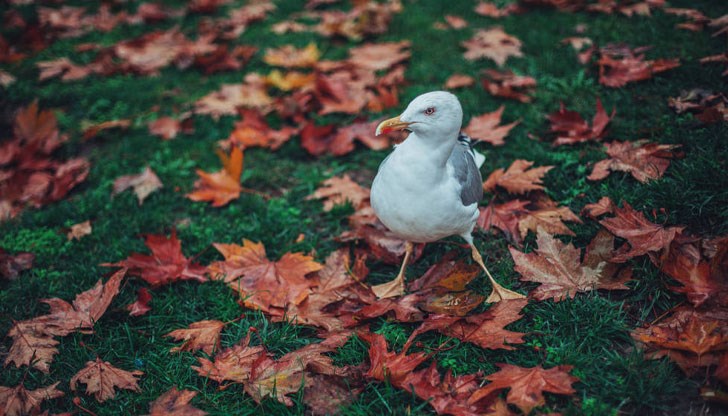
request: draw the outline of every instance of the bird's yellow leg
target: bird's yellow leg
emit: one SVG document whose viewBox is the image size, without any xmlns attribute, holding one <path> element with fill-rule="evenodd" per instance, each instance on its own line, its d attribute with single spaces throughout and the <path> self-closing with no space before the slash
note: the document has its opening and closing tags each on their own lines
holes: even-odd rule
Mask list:
<svg viewBox="0 0 728 416">
<path fill-rule="evenodd" d="M 404 281 L 406 268 L 413 249 L 413 244 L 410 242 L 405 242 L 405 255 L 399 272 L 393 281 L 382 284 L 372 286 L 372 290 L 378 298 L 389 298 L 403 295 L 405 292 L 405 288 Z"/>
<path fill-rule="evenodd" d="M 482 257 L 473 243 L 470 243 L 471 251 L 472 256 L 476 263 L 478 263 L 483 270 L 493 286 L 493 290 L 486 300 L 486 302 L 493 303 L 503 300 L 516 299 L 521 299 L 526 297 L 526 296 L 511 290 L 505 288 L 498 283 L 496 281 L 489 272 L 483 261 Z"/>
</svg>

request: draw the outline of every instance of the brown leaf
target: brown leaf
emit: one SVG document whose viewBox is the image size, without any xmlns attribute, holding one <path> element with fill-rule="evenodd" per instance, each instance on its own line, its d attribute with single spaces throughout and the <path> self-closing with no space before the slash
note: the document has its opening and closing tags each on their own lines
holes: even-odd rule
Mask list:
<svg viewBox="0 0 728 416">
<path fill-rule="evenodd" d="M 60 381 L 49 386 L 32 390 L 26 390 L 23 384 L 14 387 L 10 387 L 0 386 L 0 414 L 8 416 L 19 416 L 40 414 L 42 402 L 46 400 L 64 396 L 65 393 L 56 388 Z"/>
<path fill-rule="evenodd" d="M 250 109 L 241 109 L 240 113 L 242 120 L 235 123 L 235 127 L 227 141 L 233 146 L 237 145 L 243 148 L 256 147 L 262 147 L 276 150 L 286 143 L 297 130 L 292 127 L 286 126 L 278 130 L 272 130 L 259 111 Z"/>
<path fill-rule="evenodd" d="M 73 332 L 89 333 L 93 331 L 93 326 L 104 313 L 119 290 L 120 283 L 126 272 L 125 268 L 114 274 L 105 285 L 100 279 L 94 287 L 76 296 L 72 305 L 58 298 L 47 299 L 43 301 L 50 306 L 50 313 L 31 319 L 14 323 L 7 335 L 13 339 L 13 343 L 5 360 L 5 366 L 12 362 L 18 367 L 25 365 L 31 366 L 45 373 L 49 373 L 49 367 L 54 355 L 59 352 L 56 347 L 59 343 L 52 337 L 57 336 L 65 336 Z"/>
<path fill-rule="evenodd" d="M 502 71 L 491 69 L 483 70 L 484 76 L 481 81 L 483 88 L 492 95 L 505 98 L 517 100 L 523 103 L 527 103 L 532 101 L 532 94 L 538 82 L 533 77 L 517 75 L 509 70 Z"/>
<path fill-rule="evenodd" d="M 190 134 L 194 132 L 193 119 L 188 117 L 184 117 L 179 119 L 164 116 L 166 117 L 161 117 L 149 123 L 148 127 L 150 134 L 159 136 L 165 140 L 170 140 L 176 137 L 181 132 L 185 134 Z"/>
<path fill-rule="evenodd" d="M 113 120 L 89 125 L 83 128 L 82 137 L 83 140 L 89 140 L 97 136 L 101 132 L 105 130 L 112 129 L 119 129 L 126 130 L 131 124 L 131 120 L 127 119 L 123 119 L 119 120 Z"/>
<path fill-rule="evenodd" d="M 490 113 L 486 113 L 479 116 L 474 116 L 470 121 L 467 127 L 462 130 L 475 140 L 487 142 L 494 146 L 499 146 L 505 144 L 504 139 L 511 129 L 520 123 L 520 120 L 506 125 L 498 126 L 501 121 L 501 116 L 506 106 L 502 106 L 497 110 Z"/>
<path fill-rule="evenodd" d="M 480 213 L 476 223 L 479 228 L 485 231 L 489 231 L 493 227 L 502 231 L 509 242 L 520 247 L 522 240 L 518 227 L 520 219 L 529 211 L 526 207 L 531 202 L 517 199 L 502 204 L 496 205 L 493 200 L 485 207 L 479 207 Z"/>
<path fill-rule="evenodd" d="M 315 43 L 310 43 L 304 48 L 298 49 L 292 45 L 288 45 L 275 49 L 267 49 L 263 57 L 263 61 L 269 65 L 289 68 L 292 67 L 313 67 L 317 62 L 321 54 Z"/>
<path fill-rule="evenodd" d="M 457 30 L 462 29 L 468 27 L 468 22 L 460 16 L 452 15 L 445 15 L 444 17 L 445 21 L 450 28 Z"/>
<path fill-rule="evenodd" d="M 312 415 L 329 415 L 340 414 L 343 408 L 354 402 L 362 389 L 360 388 L 352 388 L 351 379 L 347 378 L 335 377 L 323 375 L 312 375 L 305 380 L 303 401 L 308 407 Z"/>
<path fill-rule="evenodd" d="M 4 249 L 0 248 L 0 277 L 6 279 L 13 280 L 17 278 L 22 271 L 31 269 L 35 258 L 35 255 L 29 252 L 21 252 L 14 254 L 7 253 Z"/>
<path fill-rule="evenodd" d="M 443 88 L 450 89 L 454 89 L 467 87 L 471 86 L 475 83 L 475 79 L 470 76 L 462 74 L 452 74 L 446 81 Z"/>
<path fill-rule="evenodd" d="M 275 262 L 268 260 L 264 247 L 261 243 L 257 243 L 247 240 L 243 240 L 243 245 L 214 243 L 215 248 L 225 257 L 225 261 L 212 263 L 209 267 L 210 273 L 217 279 L 222 279 L 241 295 L 241 299 L 247 307 L 269 311 L 273 308 L 285 309 L 289 303 L 299 304 L 308 296 L 316 281 L 305 277 L 309 274 L 321 270 L 323 266 L 319 263 L 315 262 L 312 257 L 301 253 L 287 253 L 279 260 Z"/>
<path fill-rule="evenodd" d="M 223 169 L 217 172 L 209 173 L 199 169 L 195 171 L 200 178 L 194 184 L 194 190 L 186 195 L 188 199 L 195 201 L 207 201 L 212 202 L 212 207 L 220 207 L 226 205 L 233 200 L 239 198 L 240 194 L 243 189 L 240 184 L 240 180 L 243 169 L 243 151 L 238 147 L 232 147 L 229 157 L 220 151 L 218 155 L 223 165 Z"/>
<path fill-rule="evenodd" d="M 513 350 L 514 348 L 507 344 L 520 344 L 525 342 L 522 338 L 527 334 L 506 330 L 504 327 L 518 320 L 523 316 L 519 313 L 527 303 L 527 299 L 502 300 L 485 312 L 478 314 L 461 317 L 444 315 L 430 315 L 424 321 L 410 336 L 405 345 L 405 351 L 418 335 L 432 330 L 436 330 L 445 335 L 475 344 L 484 349 L 498 349 Z"/>
<path fill-rule="evenodd" d="M 568 145 L 590 141 L 597 141 L 601 140 L 606 132 L 606 127 L 617 111 L 613 109 L 611 116 L 607 114 L 602 105 L 601 100 L 597 97 L 596 108 L 596 112 L 592 120 L 591 126 L 582 118 L 580 114 L 574 111 L 567 110 L 562 102 L 560 110 L 547 116 L 551 124 L 550 131 L 556 133 L 557 137 L 553 144 L 558 145 L 566 144 Z"/>
<path fill-rule="evenodd" d="M 122 267 L 128 268 L 130 273 L 138 276 L 154 287 L 160 286 L 180 280 L 196 280 L 203 283 L 207 280 L 204 267 L 185 257 L 181 249 L 181 243 L 174 230 L 169 238 L 163 235 L 145 235 L 145 244 L 153 254 L 149 255 L 134 253 L 126 259 L 116 263 L 104 263 L 103 266 Z"/>
<path fill-rule="evenodd" d="M 485 16 L 495 18 L 499 18 L 507 16 L 520 11 L 520 7 L 517 3 L 506 4 L 503 8 L 499 8 L 496 4 L 486 1 L 480 1 L 474 8 L 475 13 Z"/>
<path fill-rule="evenodd" d="M 154 402 L 150 403 L 150 416 L 204 416 L 209 413 L 198 409 L 188 403 L 198 394 L 198 392 L 187 390 L 179 390 L 175 387 L 172 388 L 157 398 Z"/>
<path fill-rule="evenodd" d="M 634 257 L 640 256 L 652 252 L 659 252 L 668 247 L 678 233 L 681 233 L 685 227 L 670 227 L 666 228 L 660 225 L 649 222 L 642 213 L 635 210 L 625 201 L 622 208 L 616 208 L 614 217 L 607 218 L 600 221 L 600 224 L 606 228 L 613 234 L 619 237 L 626 239 L 628 243 L 623 246 L 618 250 L 618 254 L 611 260 L 614 262 L 624 262 Z"/>
<path fill-rule="evenodd" d="M 151 294 L 144 286 L 138 290 L 137 295 L 137 300 L 133 303 L 126 306 L 130 316 L 140 316 L 145 314 L 151 310 L 151 308 L 148 304 L 152 298 Z"/>
<path fill-rule="evenodd" d="M 266 357 L 266 352 L 264 346 L 250 346 L 250 331 L 245 338 L 235 345 L 231 347 L 217 352 L 213 362 L 203 357 L 198 357 L 199 367 L 191 367 L 201 376 L 209 378 L 219 383 L 226 381 L 230 381 L 238 383 L 244 383 L 249 380 L 253 366 Z"/>
<path fill-rule="evenodd" d="M 611 253 L 613 249 L 613 240 L 605 240 L 602 247 L 595 246 L 591 258 L 587 256 L 581 262 L 581 252 L 571 244 L 565 245 L 559 240 L 539 228 L 537 235 L 537 248 L 534 252 L 526 254 L 509 247 L 515 266 L 515 270 L 522 276 L 521 280 L 541 283 L 541 285 L 531 292 L 531 296 L 538 300 L 552 299 L 558 301 L 574 297 L 577 292 L 585 292 L 597 289 L 628 289 L 623 283 L 630 278 L 621 274 L 618 279 L 614 280 L 614 272 L 611 267 L 607 270 L 609 263 L 595 252 L 598 251 Z"/>
<path fill-rule="evenodd" d="M 564 206 L 559 207 L 554 202 L 549 199 L 541 199 L 535 203 L 536 210 L 527 210 L 519 220 L 518 228 L 521 239 L 525 239 L 529 231 L 536 232 L 539 227 L 543 228 L 548 233 L 553 234 L 576 235 L 563 222 L 570 222 L 583 223 L 568 207 Z"/>
<path fill-rule="evenodd" d="M 621 87 L 631 82 L 635 82 L 645 80 L 651 78 L 654 74 L 678 67 L 680 63 L 678 59 L 670 59 L 644 60 L 644 54 L 628 48 L 611 48 L 607 47 L 600 50 L 601 55 L 597 63 L 599 67 L 599 82 L 603 85 L 614 88 Z"/>
<path fill-rule="evenodd" d="M 370 43 L 366 43 L 361 46 L 349 49 L 350 58 L 347 60 L 357 67 L 376 71 L 388 69 L 397 64 L 410 58 L 411 54 L 409 48 L 411 43 L 405 40 L 400 42 Z"/>
<path fill-rule="evenodd" d="M 79 240 L 83 237 L 91 234 L 92 230 L 91 224 L 89 220 L 80 223 L 72 225 L 66 235 L 68 240 Z"/>
<path fill-rule="evenodd" d="M 516 405 L 525 414 L 529 414 L 534 407 L 542 406 L 546 403 L 542 392 L 548 392 L 556 394 L 572 395 L 576 392 L 571 386 L 580 379 L 568 374 L 573 367 L 564 365 L 545 370 L 540 366 L 529 368 L 524 368 L 509 364 L 498 364 L 500 371 L 485 377 L 492 382 L 471 395 L 470 401 L 475 402 L 481 398 L 489 396 L 498 390 L 510 389 L 507 396 L 508 403 Z"/>
<path fill-rule="evenodd" d="M 322 187 L 318 188 L 314 193 L 306 197 L 306 200 L 319 199 L 324 199 L 323 207 L 324 211 L 331 211 L 335 206 L 350 202 L 354 209 L 360 209 L 368 201 L 370 192 L 368 188 L 364 188 L 352 180 L 347 173 L 342 177 L 333 177 L 326 180 L 322 183 Z"/>
<path fill-rule="evenodd" d="M 479 29 L 472 38 L 461 43 L 467 50 L 464 55 L 465 58 L 472 61 L 484 58 L 492 59 L 501 68 L 510 56 L 519 57 L 523 56 L 521 49 L 521 41 L 517 38 L 507 34 L 499 27 L 493 27 L 489 29 Z"/>
<path fill-rule="evenodd" d="M 116 393 L 115 389 L 122 389 L 131 390 L 137 392 L 141 391 L 137 383 L 137 378 L 144 373 L 137 370 L 130 372 L 117 368 L 97 357 L 96 361 L 88 361 L 85 367 L 73 376 L 69 382 L 71 390 L 76 391 L 79 382 L 87 385 L 86 390 L 86 394 L 93 394 L 98 402 L 102 402 L 115 397 Z"/>
<path fill-rule="evenodd" d="M 172 348 L 170 352 L 188 351 L 192 352 L 201 350 L 210 355 L 215 351 L 219 350 L 220 344 L 220 333 L 226 323 L 215 320 L 204 320 L 190 324 L 188 329 L 180 329 L 172 331 L 164 336 L 175 338 L 177 340 L 184 340 L 185 342 L 180 346 Z"/>
<path fill-rule="evenodd" d="M 607 196 L 605 196 L 595 203 L 586 204 L 582 210 L 581 214 L 589 217 L 595 219 L 600 216 L 606 214 L 614 214 L 615 205 L 611 199 Z"/>
<path fill-rule="evenodd" d="M 605 178 L 613 171 L 623 171 L 629 173 L 640 182 L 644 183 L 661 178 L 669 166 L 671 158 L 681 157 L 680 153 L 673 151 L 682 145 L 649 143 L 645 140 L 639 140 L 635 142 L 622 142 L 616 141 L 604 144 L 610 158 L 597 162 L 594 166 L 592 172 L 586 179 L 593 180 L 600 180 Z"/>
<path fill-rule="evenodd" d="M 546 166 L 530 169 L 534 162 L 518 159 L 513 162 L 509 168 L 505 171 L 501 168 L 493 171 L 483 184 L 484 191 L 494 192 L 497 186 L 505 189 L 512 194 L 523 194 L 531 191 L 544 189 L 541 180 L 546 173 L 554 167 L 552 166 Z"/>
<path fill-rule="evenodd" d="M 195 113 L 200 114 L 208 114 L 216 120 L 223 115 L 236 115 L 239 107 L 256 109 L 264 112 L 269 111 L 270 107 L 273 103 L 273 99 L 268 93 L 266 88 L 265 79 L 259 75 L 254 73 L 249 73 L 245 78 L 244 84 L 223 84 L 218 91 L 215 91 L 199 99 L 195 104 Z"/>
<path fill-rule="evenodd" d="M 161 180 L 151 168 L 147 166 L 140 174 L 120 176 L 114 180 L 112 195 L 116 195 L 132 187 L 140 205 L 142 205 L 145 199 L 152 193 L 163 187 Z"/>
<path fill-rule="evenodd" d="M 406 347 L 401 353 L 396 353 L 388 351 L 386 340 L 383 336 L 375 333 L 365 333 L 358 336 L 370 344 L 368 352 L 369 354 L 370 367 L 365 376 L 380 381 L 388 381 L 396 386 L 401 386 L 402 381 L 418 366 L 428 358 L 426 354 L 421 352 L 406 355 Z"/>
<path fill-rule="evenodd" d="M 658 323 L 644 328 L 637 328 L 632 333 L 632 337 L 644 345 L 648 351 L 658 351 L 653 357 L 658 358 L 665 355 L 674 361 L 689 375 L 695 374 L 699 368 L 707 367 L 719 364 L 720 356 L 728 350 L 728 333 L 725 319 L 717 319 L 708 313 L 685 307 L 676 309 L 672 315 Z"/>
</svg>

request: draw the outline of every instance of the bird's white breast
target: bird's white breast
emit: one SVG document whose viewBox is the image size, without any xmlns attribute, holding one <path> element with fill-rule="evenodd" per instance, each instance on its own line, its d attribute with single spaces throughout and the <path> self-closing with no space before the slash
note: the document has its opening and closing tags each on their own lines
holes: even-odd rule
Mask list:
<svg viewBox="0 0 728 416">
<path fill-rule="evenodd" d="M 461 186 L 448 165 L 441 166 L 432 159 L 431 153 L 418 142 L 411 137 L 395 149 L 387 161 L 380 169 L 373 183 L 371 191 L 371 204 L 378 217 L 387 227 L 401 238 L 413 242 L 430 242 L 452 235 L 458 235 L 471 232 L 478 215 L 477 204 L 464 206 L 460 198 Z"/>
</svg>

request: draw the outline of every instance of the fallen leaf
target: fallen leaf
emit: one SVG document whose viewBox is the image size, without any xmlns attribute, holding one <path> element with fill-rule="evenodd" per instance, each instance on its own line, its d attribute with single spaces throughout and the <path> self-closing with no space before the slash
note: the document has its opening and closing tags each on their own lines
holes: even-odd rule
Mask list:
<svg viewBox="0 0 728 416">
<path fill-rule="evenodd" d="M 148 127 L 150 134 L 159 136 L 165 140 L 170 140 L 176 137 L 179 133 L 190 134 L 194 132 L 193 119 L 189 117 L 185 117 L 178 119 L 164 116 L 166 117 L 161 117 L 149 123 Z"/>
<path fill-rule="evenodd" d="M 486 16 L 494 18 L 499 18 L 507 16 L 520 11 L 520 6 L 516 3 L 512 3 L 508 4 L 501 8 L 500 8 L 494 3 L 486 1 L 481 1 L 474 7 L 474 12 L 480 15 Z"/>
<path fill-rule="evenodd" d="M 592 120 L 591 126 L 582 118 L 580 114 L 574 111 L 567 110 L 562 102 L 560 110 L 547 116 L 551 124 L 549 130 L 557 135 L 554 145 L 561 145 L 565 144 L 569 145 L 589 141 L 600 141 L 606 132 L 606 127 L 617 111 L 613 109 L 611 116 L 607 114 L 602 105 L 601 100 L 597 97 L 596 108 L 596 112 Z"/>
<path fill-rule="evenodd" d="M 260 243 L 255 243 L 248 240 L 243 240 L 243 245 L 214 243 L 214 247 L 225 257 L 225 261 L 214 262 L 209 267 L 209 271 L 214 279 L 223 279 L 232 288 L 240 293 L 242 302 L 248 307 L 265 311 L 269 311 L 273 308 L 285 309 L 289 303 L 300 304 L 308 295 L 315 281 L 306 277 L 308 274 L 321 270 L 323 266 L 319 263 L 315 262 L 312 257 L 301 253 L 286 253 L 277 261 L 271 261 L 267 258 L 264 246 Z"/>
<path fill-rule="evenodd" d="M 140 316 L 145 314 L 151 310 L 151 308 L 148 303 L 151 301 L 152 297 L 151 293 L 144 287 L 143 287 L 138 290 L 137 295 L 137 300 L 131 304 L 127 305 L 126 309 L 129 311 L 129 316 Z"/>
<path fill-rule="evenodd" d="M 67 234 L 67 240 L 79 240 L 83 237 L 91 234 L 92 230 L 90 219 L 81 223 L 75 224 L 71 226 Z"/>
<path fill-rule="evenodd" d="M 505 189 L 512 194 L 522 194 L 531 191 L 544 189 L 541 180 L 546 173 L 555 166 L 546 166 L 529 169 L 533 164 L 532 162 L 517 158 L 505 172 L 502 168 L 492 172 L 483 184 L 484 191 L 494 192 L 498 186 Z"/>
<path fill-rule="evenodd" d="M 540 285 L 529 294 L 534 298 L 542 301 L 548 299 L 559 301 L 569 298 L 573 298 L 579 292 L 585 292 L 598 289 L 629 289 L 623 283 L 630 279 L 630 274 L 621 274 L 616 276 L 611 266 L 607 271 L 609 258 L 603 259 L 599 256 L 591 256 L 585 255 L 582 262 L 581 251 L 570 244 L 565 244 L 539 228 L 537 234 L 537 249 L 533 252 L 528 254 L 509 248 L 515 264 L 515 270 L 522 276 L 520 280 L 540 283 Z M 613 238 L 602 243 L 606 248 L 610 242 L 612 246 L 603 251 L 613 251 Z"/>
<path fill-rule="evenodd" d="M 318 375 L 314 374 L 306 379 L 306 384 L 304 387 L 303 401 L 307 406 L 312 415 L 329 415 L 340 414 L 344 408 L 354 402 L 362 389 L 353 387 L 351 378 L 334 377 L 323 375 Z"/>
<path fill-rule="evenodd" d="M 83 132 L 82 140 L 89 140 L 95 137 L 102 131 L 110 129 L 119 129 L 126 130 L 131 124 L 131 120 L 127 119 L 123 119 L 119 120 L 113 120 L 89 125 L 83 128 Z"/>
<path fill-rule="evenodd" d="M 280 70 L 273 70 L 265 77 L 266 83 L 283 91 L 302 90 L 313 88 L 316 80 L 316 73 L 305 73 L 294 71 L 285 72 L 285 76 Z"/>
<path fill-rule="evenodd" d="M 28 270 L 32 268 L 35 255 L 29 252 L 19 252 L 15 254 L 10 254 L 0 247 L 0 277 L 11 280 L 16 279 L 22 271 Z"/>
<path fill-rule="evenodd" d="M 501 116 L 506 106 L 501 106 L 496 111 L 472 117 L 467 127 L 462 130 L 475 140 L 486 142 L 494 146 L 500 146 L 505 144 L 504 138 L 507 136 L 511 129 L 521 122 L 517 121 L 505 125 L 497 126 L 501 121 Z"/>
<path fill-rule="evenodd" d="M 249 379 L 253 366 L 268 354 L 263 346 L 250 346 L 250 331 L 237 345 L 216 352 L 214 361 L 202 357 L 198 357 L 199 367 L 192 367 L 199 375 L 213 380 L 219 383 L 226 381 L 230 381 L 238 383 L 244 383 Z"/>
<path fill-rule="evenodd" d="M 130 274 L 138 276 L 154 287 L 165 285 L 180 280 L 196 280 L 200 282 L 208 281 L 205 275 L 205 267 L 200 265 L 185 257 L 181 249 L 181 243 L 177 236 L 174 230 L 169 238 L 163 235 L 145 235 L 145 244 L 153 254 L 147 255 L 139 253 L 134 253 L 126 259 L 115 263 L 103 263 L 102 266 L 113 267 L 123 267 L 128 268 Z"/>
<path fill-rule="evenodd" d="M 502 231 L 509 242 L 520 247 L 522 240 L 518 227 L 520 220 L 528 210 L 526 206 L 530 204 L 530 201 L 515 199 L 502 204 L 495 204 L 493 200 L 485 207 L 479 207 L 480 213 L 476 223 L 479 228 L 485 231 L 489 231 L 493 227 Z"/>
<path fill-rule="evenodd" d="M 582 210 L 581 214 L 589 217 L 595 219 L 600 216 L 606 214 L 613 214 L 615 209 L 615 205 L 611 199 L 607 196 L 605 196 L 595 203 L 586 204 Z"/>
<path fill-rule="evenodd" d="M 226 205 L 233 200 L 239 198 L 240 194 L 243 189 L 240 183 L 243 167 L 243 151 L 238 147 L 233 147 L 229 156 L 219 151 L 218 155 L 223 165 L 223 169 L 217 172 L 210 173 L 197 169 L 196 172 L 200 178 L 194 184 L 194 190 L 186 195 L 187 198 L 194 201 L 207 201 L 212 202 L 212 207 L 220 207 Z"/>
<path fill-rule="evenodd" d="M 635 329 L 632 333 L 632 337 L 643 345 L 648 351 L 656 352 L 651 357 L 656 358 L 667 356 L 673 361 L 680 366 L 683 371 L 689 375 L 696 374 L 699 369 L 719 364 L 721 355 L 728 349 L 728 333 L 725 319 L 717 319 L 710 314 L 687 307 L 683 307 L 675 310 L 670 316 L 658 323 L 642 328 Z"/>
<path fill-rule="evenodd" d="M 269 65 L 289 68 L 292 67 L 314 67 L 320 57 L 321 53 L 318 49 L 315 43 L 310 43 L 304 48 L 298 49 L 292 45 L 288 45 L 275 49 L 267 49 L 263 57 L 263 61 Z"/>
<path fill-rule="evenodd" d="M 453 15 L 445 15 L 444 18 L 449 27 L 456 30 L 462 29 L 468 27 L 468 23 L 466 20 L 459 16 Z"/>
<path fill-rule="evenodd" d="M 97 357 L 96 361 L 88 361 L 85 367 L 73 376 L 69 382 L 71 390 L 76 391 L 79 382 L 87 385 L 86 390 L 86 394 L 93 394 L 98 402 L 103 402 L 116 396 L 116 389 L 122 389 L 131 390 L 137 392 L 141 391 L 138 385 L 138 377 L 144 373 L 137 370 L 130 372 L 117 368 Z"/>
<path fill-rule="evenodd" d="M 475 82 L 474 78 L 470 76 L 461 74 L 452 74 L 446 81 L 443 88 L 450 89 L 454 89 L 467 87 L 472 86 Z"/>
<path fill-rule="evenodd" d="M 461 317 L 438 314 L 428 316 L 418 328 L 414 330 L 405 344 L 404 348 L 406 351 L 417 336 L 428 331 L 435 330 L 447 336 L 456 338 L 462 341 L 472 343 L 484 349 L 500 349 L 511 350 L 515 348 L 508 344 L 521 344 L 525 342 L 523 338 L 526 334 L 507 330 L 504 327 L 522 318 L 521 312 L 528 302 L 526 299 L 502 300 L 485 312 L 478 314 Z"/>
<path fill-rule="evenodd" d="M 202 350 L 209 355 L 211 355 L 220 348 L 220 333 L 226 323 L 216 320 L 204 320 L 190 324 L 188 329 L 178 329 L 170 332 L 164 336 L 175 338 L 175 340 L 184 340 L 184 343 L 180 346 L 172 348 L 170 352 L 188 351 L 193 352 L 198 350 Z"/>
<path fill-rule="evenodd" d="M 204 416 L 209 413 L 198 409 L 188 403 L 198 394 L 198 392 L 187 390 L 179 390 L 175 387 L 172 388 L 157 398 L 154 402 L 150 403 L 150 416 Z"/>
<path fill-rule="evenodd" d="M 567 206 L 558 206 L 552 200 L 542 198 L 534 204 L 535 210 L 530 209 L 522 214 L 524 215 L 519 219 L 518 229 L 522 240 L 525 238 L 529 231 L 536 232 L 539 227 L 543 228 L 547 232 L 551 234 L 576 235 L 563 222 L 570 222 L 583 223 Z"/>
<path fill-rule="evenodd" d="M 43 401 L 64 396 L 65 393 L 56 388 L 60 381 L 49 386 L 32 390 L 27 390 L 22 383 L 14 387 L 10 387 L 0 386 L 0 413 L 7 416 L 17 416 L 41 414 L 41 406 Z"/>
<path fill-rule="evenodd" d="M 145 199 L 152 193 L 163 187 L 161 180 L 151 168 L 147 166 L 140 174 L 134 175 L 129 175 L 121 176 L 115 179 L 113 185 L 112 196 L 116 195 L 132 187 L 140 205 L 142 205 Z"/>
<path fill-rule="evenodd" d="M 532 98 L 531 94 L 534 92 L 537 82 L 535 78 L 528 76 L 515 75 L 511 70 L 502 71 L 491 69 L 487 69 L 483 71 L 484 76 L 481 80 L 482 87 L 492 95 L 505 98 L 512 99 L 525 103 L 531 102 Z"/>
<path fill-rule="evenodd" d="M 655 74 L 669 70 L 681 65 L 678 59 L 667 59 L 645 60 L 644 55 L 636 50 L 632 50 L 628 48 L 615 48 L 605 47 L 600 50 L 601 55 L 597 63 L 599 67 L 599 83 L 608 87 L 616 88 L 621 87 L 631 82 L 643 81 L 650 78 Z"/>
<path fill-rule="evenodd" d="M 372 43 L 367 43 L 361 46 L 349 49 L 350 58 L 348 59 L 354 66 L 371 70 L 383 70 L 388 69 L 396 64 L 408 59 L 412 54 L 409 52 L 410 42 L 405 40 L 398 42 Z"/>
<path fill-rule="evenodd" d="M 648 221 L 642 213 L 633 209 L 627 202 L 623 201 L 623 208 L 615 208 L 615 217 L 606 218 L 599 222 L 616 236 L 626 239 L 627 243 L 620 248 L 617 254 L 611 261 L 616 262 L 624 262 L 632 258 L 652 252 L 659 252 L 668 247 L 675 238 L 677 234 L 682 232 L 685 227 L 665 227 Z"/>
<path fill-rule="evenodd" d="M 18 367 L 25 365 L 31 366 L 45 373 L 49 372 L 53 356 L 59 352 L 56 347 L 59 343 L 53 336 L 65 336 L 73 332 L 92 333 L 94 325 L 102 316 L 119 290 L 120 283 L 126 272 L 125 268 L 113 274 L 105 285 L 100 279 L 93 288 L 77 295 L 72 305 L 59 298 L 46 299 L 42 301 L 50 306 L 50 313 L 27 320 L 14 323 L 7 335 L 14 340 L 5 359 L 5 366 L 12 362 Z"/>
<path fill-rule="evenodd" d="M 483 387 L 473 394 L 469 400 L 474 402 L 481 398 L 489 396 L 495 392 L 505 389 L 510 389 L 506 397 L 507 402 L 515 405 L 525 414 L 529 414 L 533 408 L 547 404 L 543 396 L 543 392 L 558 394 L 571 395 L 577 392 L 571 386 L 580 379 L 569 374 L 573 366 L 563 365 L 548 369 L 538 366 L 530 368 L 524 368 L 509 364 L 496 364 L 500 367 L 499 371 L 485 377 L 492 382 Z"/>
<path fill-rule="evenodd" d="M 368 188 L 364 188 L 352 180 L 347 173 L 342 177 L 333 177 L 326 180 L 322 183 L 322 187 L 318 188 L 314 193 L 306 197 L 306 200 L 319 199 L 324 199 L 323 207 L 324 211 L 331 211 L 335 206 L 350 202 L 354 209 L 360 209 L 366 201 L 368 201 L 370 192 Z"/>
<path fill-rule="evenodd" d="M 270 107 L 273 103 L 273 99 L 268 93 L 266 88 L 265 79 L 259 75 L 254 73 L 249 73 L 245 78 L 244 84 L 223 84 L 218 91 L 215 91 L 199 99 L 195 104 L 195 113 L 200 114 L 207 114 L 211 116 L 216 120 L 223 115 L 236 115 L 239 107 L 256 109 L 265 112 L 269 111 Z"/>
<path fill-rule="evenodd" d="M 669 166 L 671 158 L 681 157 L 680 153 L 673 151 L 682 145 L 649 143 L 645 140 L 639 140 L 635 142 L 621 142 L 617 141 L 603 144 L 606 148 L 609 159 L 602 160 L 596 163 L 587 179 L 592 180 L 600 180 L 605 178 L 613 171 L 621 171 L 629 173 L 640 182 L 644 183 L 661 178 Z"/>
<path fill-rule="evenodd" d="M 368 351 L 370 364 L 369 369 L 365 375 L 366 377 L 381 381 L 388 381 L 396 386 L 401 386 L 402 381 L 418 366 L 428 358 L 426 354 L 422 352 L 415 353 L 407 355 L 405 348 L 401 353 L 396 353 L 388 351 L 386 339 L 383 336 L 375 333 L 365 333 L 358 336 L 370 344 Z"/>
<path fill-rule="evenodd" d="M 465 59 L 473 61 L 483 58 L 493 59 L 500 68 L 504 65 L 509 57 L 522 57 L 521 46 L 521 41 L 517 38 L 506 33 L 499 27 L 493 27 L 489 29 L 479 29 L 472 38 L 461 43 L 467 50 L 464 55 Z"/>
<path fill-rule="evenodd" d="M 290 139 L 297 129 L 286 125 L 279 130 L 273 130 L 264 119 L 260 111 L 251 109 L 241 109 L 240 114 L 242 119 L 234 124 L 234 128 L 229 137 L 228 142 L 234 146 L 240 146 L 244 148 L 255 147 L 269 148 L 273 150 L 277 150 Z"/>
</svg>

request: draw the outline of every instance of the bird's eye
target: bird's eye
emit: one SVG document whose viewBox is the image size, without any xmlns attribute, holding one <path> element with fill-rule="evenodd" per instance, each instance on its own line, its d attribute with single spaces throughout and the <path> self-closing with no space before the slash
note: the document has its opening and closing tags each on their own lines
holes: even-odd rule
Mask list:
<svg viewBox="0 0 728 416">
<path fill-rule="evenodd" d="M 433 107 L 428 107 L 424 112 L 425 115 L 431 115 L 435 113 L 435 108 Z"/>
</svg>

